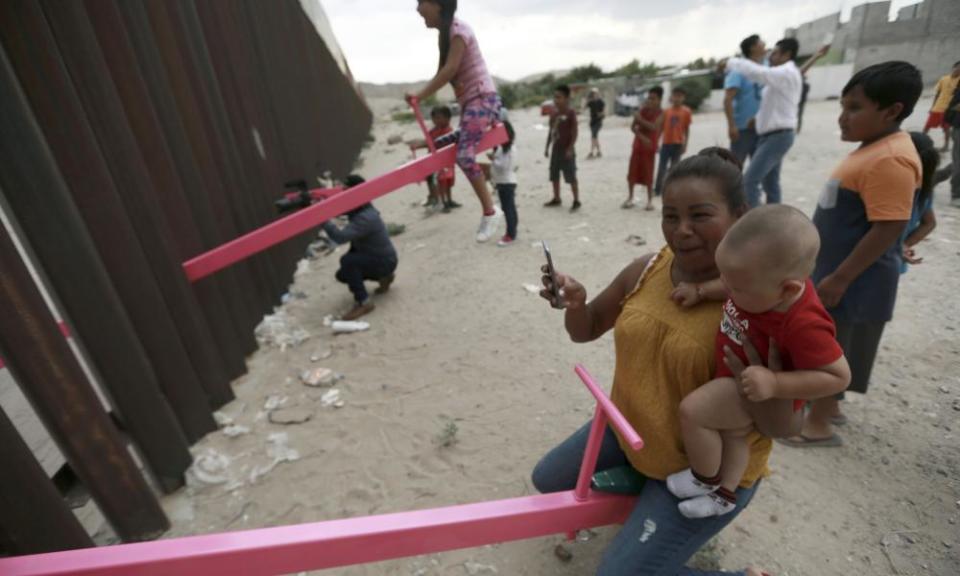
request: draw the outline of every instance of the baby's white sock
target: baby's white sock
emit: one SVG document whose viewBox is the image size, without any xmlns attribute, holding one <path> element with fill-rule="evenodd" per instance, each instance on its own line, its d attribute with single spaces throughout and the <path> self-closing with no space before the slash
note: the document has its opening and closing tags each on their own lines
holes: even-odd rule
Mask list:
<svg viewBox="0 0 960 576">
<path fill-rule="evenodd" d="M 717 490 L 720 484 L 720 480 L 718 476 L 715 483 L 708 483 L 703 481 L 695 476 L 691 468 L 669 475 L 666 482 L 669 491 L 678 498 L 685 499 L 709 494 Z"/>
</svg>

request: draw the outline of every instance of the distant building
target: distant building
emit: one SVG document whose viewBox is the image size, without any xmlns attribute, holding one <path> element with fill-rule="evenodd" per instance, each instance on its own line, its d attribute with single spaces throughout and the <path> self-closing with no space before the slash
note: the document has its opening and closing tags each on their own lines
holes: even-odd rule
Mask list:
<svg viewBox="0 0 960 576">
<path fill-rule="evenodd" d="M 960 0 L 923 0 L 922 2 L 901 8 L 893 21 L 889 20 L 890 1 L 868 3 L 853 7 L 849 22 L 841 22 L 839 12 L 787 29 L 784 35 L 797 38 L 801 47 L 801 57 L 811 55 L 828 38 L 832 38 L 832 48 L 826 63 L 852 63 L 855 71 L 880 62 L 891 60 L 904 60 L 912 63 L 920 69 L 926 84 L 934 84 L 960 57 Z"/>
</svg>

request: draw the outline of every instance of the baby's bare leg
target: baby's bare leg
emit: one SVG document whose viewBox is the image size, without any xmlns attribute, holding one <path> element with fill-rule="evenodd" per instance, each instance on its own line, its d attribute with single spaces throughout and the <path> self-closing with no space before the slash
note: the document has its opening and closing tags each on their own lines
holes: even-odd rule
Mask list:
<svg viewBox="0 0 960 576">
<path fill-rule="evenodd" d="M 741 398 L 734 378 L 718 378 L 707 383 L 686 397 L 680 404 L 680 421 L 684 444 L 692 470 L 703 477 L 712 477 L 717 475 L 721 464 L 721 457 L 726 460 L 725 445 L 720 431 L 738 431 L 749 428 L 753 421 L 743 405 L 747 402 Z"/>
<path fill-rule="evenodd" d="M 765 436 L 773 438 L 781 438 L 799 435 L 803 424 L 803 411 L 793 411 L 793 400 L 776 398 L 757 403 L 746 401 L 744 403 L 746 409 L 754 423 L 757 430 Z"/>
<path fill-rule="evenodd" d="M 750 452 L 747 436 L 754 430 L 753 424 L 734 430 L 725 430 L 720 433 L 722 438 L 722 461 L 720 466 L 721 486 L 732 493 L 737 488 L 749 462 Z"/>
</svg>

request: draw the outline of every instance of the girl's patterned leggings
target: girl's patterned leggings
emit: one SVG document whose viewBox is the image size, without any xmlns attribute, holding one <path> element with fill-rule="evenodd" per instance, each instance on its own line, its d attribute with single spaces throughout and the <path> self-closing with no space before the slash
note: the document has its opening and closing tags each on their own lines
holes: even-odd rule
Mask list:
<svg viewBox="0 0 960 576">
<path fill-rule="evenodd" d="M 475 98 L 467 102 L 461 111 L 461 119 L 457 149 L 456 162 L 469 180 L 473 181 L 482 176 L 482 172 L 475 159 L 477 146 L 485 133 L 499 118 L 501 104 L 499 96 L 495 93 L 489 93 Z"/>
</svg>

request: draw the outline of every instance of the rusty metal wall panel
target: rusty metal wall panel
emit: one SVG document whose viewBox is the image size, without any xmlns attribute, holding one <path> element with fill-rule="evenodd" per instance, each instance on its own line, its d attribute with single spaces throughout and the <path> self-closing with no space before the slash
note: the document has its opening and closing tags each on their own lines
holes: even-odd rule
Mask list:
<svg viewBox="0 0 960 576">
<path fill-rule="evenodd" d="M 179 174 L 153 102 L 153 95 L 149 92 L 120 12 L 113 2 L 87 0 L 85 4 L 137 146 L 148 173 L 148 184 L 153 187 L 145 200 L 154 202 L 156 208 L 149 209 L 158 220 L 157 225 L 166 228 L 166 237 L 175 252 L 169 263 L 175 265 L 204 250 L 204 245 L 183 191 L 184 185 Z M 205 381 L 220 380 L 220 369 L 231 380 L 244 372 L 243 357 L 230 313 L 221 293 L 220 280 L 195 284 L 193 288 L 199 303 L 191 316 L 182 319 L 182 323 L 195 322 L 190 329 L 208 342 L 188 344 L 188 352 L 202 356 L 194 362 L 206 376 Z M 207 391 L 215 407 L 232 397 L 228 382 L 222 388 L 214 381 L 214 388 Z M 206 355 L 213 366 L 201 368 L 200 363 Z M 172 271 L 171 276 L 182 276 Z"/>
<path fill-rule="evenodd" d="M 157 538 L 170 526 L 153 492 L 142 475 L 84 373 L 5 228 L 0 225 L 0 298 L 5 303 L 0 308 L 0 351 L 10 360 L 9 369 L 73 468 L 119 536 L 125 541 L 139 541 Z M 62 527 L 49 526 L 50 534 L 69 534 L 76 545 L 88 545 L 68 531 L 77 521 L 68 510 L 71 522 Z M 48 501 L 31 502 L 40 511 L 61 511 L 49 501 L 50 494 L 43 494 Z M 12 475 L 24 479 L 25 470 L 12 471 L 5 468 L 2 476 Z M 54 489 L 54 498 L 60 498 Z"/>
<path fill-rule="evenodd" d="M 4 50 L 0 50 L 0 158 L 0 189 L 22 230 L 24 239 L 32 248 L 58 296 L 75 333 L 85 335 L 83 343 L 104 386 L 146 462 L 164 489 L 171 490 L 182 484 L 184 472 L 191 460 L 183 433 L 161 391 L 129 320 L 67 189 L 67 185 L 61 174 L 23 94 Z M 31 30 L 21 24 L 12 3 L 0 3 L 0 35 L 5 45 L 10 29 L 26 38 Z M 15 362 L 16 358 L 11 355 L 4 360 Z"/>
</svg>

